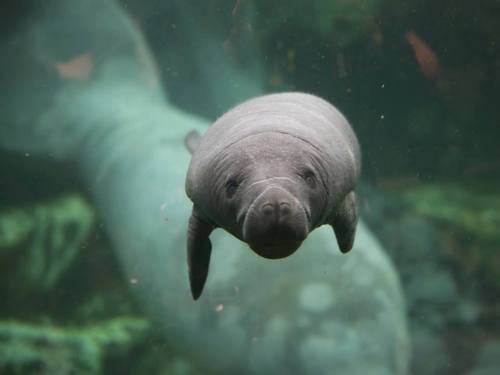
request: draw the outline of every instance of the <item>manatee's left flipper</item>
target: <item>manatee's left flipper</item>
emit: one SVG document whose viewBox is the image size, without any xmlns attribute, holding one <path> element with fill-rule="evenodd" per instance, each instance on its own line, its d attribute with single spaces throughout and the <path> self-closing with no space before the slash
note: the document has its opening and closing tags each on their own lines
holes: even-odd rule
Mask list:
<svg viewBox="0 0 500 375">
<path fill-rule="evenodd" d="M 337 242 L 342 253 L 345 253 L 351 250 L 353 246 L 358 216 L 355 193 L 351 192 L 345 197 L 344 201 L 340 204 L 338 209 L 332 220 L 331 224 L 334 230 L 337 240 Z"/>
<path fill-rule="evenodd" d="M 197 147 L 200 142 L 201 138 L 201 135 L 195 130 L 191 130 L 186 136 L 184 140 L 185 147 L 186 147 L 192 155 L 194 151 Z"/>
<path fill-rule="evenodd" d="M 204 220 L 197 214 L 195 209 L 193 208 L 189 221 L 187 237 L 187 248 L 189 275 L 190 284 L 192 295 L 194 300 L 197 300 L 201 294 L 208 275 L 209 264 L 212 246 L 209 237 L 214 228 L 214 226 Z"/>
</svg>

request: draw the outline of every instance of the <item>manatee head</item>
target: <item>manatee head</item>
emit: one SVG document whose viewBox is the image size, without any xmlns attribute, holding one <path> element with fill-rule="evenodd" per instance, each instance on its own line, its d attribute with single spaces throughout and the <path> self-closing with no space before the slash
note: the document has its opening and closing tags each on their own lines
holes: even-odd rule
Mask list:
<svg viewBox="0 0 500 375">
<path fill-rule="evenodd" d="M 220 219 L 220 226 L 247 243 L 254 252 L 266 258 L 275 259 L 289 256 L 297 250 L 310 231 L 319 225 L 325 213 L 328 196 L 324 172 L 321 161 L 316 150 L 307 143 L 287 134 L 275 133 L 266 133 L 246 138 L 236 143 L 227 149 L 217 163 L 213 192 L 216 196 L 214 200 Z"/>
</svg>

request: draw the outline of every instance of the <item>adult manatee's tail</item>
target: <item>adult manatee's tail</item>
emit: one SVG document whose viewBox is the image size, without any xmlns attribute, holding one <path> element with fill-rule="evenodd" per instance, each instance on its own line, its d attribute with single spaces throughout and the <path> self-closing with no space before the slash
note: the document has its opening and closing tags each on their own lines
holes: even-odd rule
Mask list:
<svg viewBox="0 0 500 375">
<path fill-rule="evenodd" d="M 403 299 L 395 271 L 369 230 L 361 222 L 353 251 L 346 257 L 331 251 L 332 237 L 327 227 L 316 230 L 303 244 L 304 249 L 293 256 L 276 263 L 255 256 L 241 243 L 223 232 L 215 232 L 211 238 L 214 245 L 213 268 L 207 282 L 211 286 L 196 304 L 191 300 L 185 263 L 186 231 L 190 210 L 184 191 L 184 180 L 190 156 L 183 143 L 186 133 L 194 129 L 202 132 L 207 122 L 173 108 L 165 98 L 154 77 L 154 70 L 145 47 L 133 24 L 113 1 L 50 1 L 26 24 L 18 27 L 1 45 L 4 70 L 10 72 L 0 88 L 3 92 L 0 125 L 0 146 L 13 150 L 77 161 L 111 238 L 117 255 L 128 277 L 136 279 L 135 293 L 174 345 L 190 355 L 200 368 L 222 373 L 274 373 L 401 374 L 406 372 L 408 353 Z M 62 43 L 65 30 L 71 30 L 82 44 Z M 225 82 L 215 77 L 212 82 Z"/>
</svg>

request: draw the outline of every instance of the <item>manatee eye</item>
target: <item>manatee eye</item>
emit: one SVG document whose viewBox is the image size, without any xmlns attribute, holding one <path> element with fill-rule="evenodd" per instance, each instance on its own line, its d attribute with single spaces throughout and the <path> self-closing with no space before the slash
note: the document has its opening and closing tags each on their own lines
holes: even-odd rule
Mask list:
<svg viewBox="0 0 500 375">
<path fill-rule="evenodd" d="M 232 178 L 229 178 L 225 185 L 226 193 L 228 197 L 232 197 L 235 193 L 238 187 L 239 187 L 239 183 L 236 179 Z"/>
<path fill-rule="evenodd" d="M 316 188 L 317 184 L 317 180 L 315 175 L 313 171 L 310 170 L 306 170 L 302 175 L 302 177 L 309 187 L 313 189 Z"/>
</svg>

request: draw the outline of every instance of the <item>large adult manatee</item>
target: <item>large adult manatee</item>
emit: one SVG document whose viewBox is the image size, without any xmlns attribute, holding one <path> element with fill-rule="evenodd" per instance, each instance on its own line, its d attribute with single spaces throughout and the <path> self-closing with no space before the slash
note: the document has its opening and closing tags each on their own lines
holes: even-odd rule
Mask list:
<svg viewBox="0 0 500 375">
<path fill-rule="evenodd" d="M 220 229 L 210 235 L 214 250 L 206 293 L 195 303 L 190 294 L 185 256 L 187 223 L 191 212 L 191 203 L 185 193 L 184 183 L 191 156 L 184 146 L 185 135 L 192 129 L 204 133 L 210 122 L 179 110 L 171 104 L 145 67 L 147 49 L 128 17 L 114 1 L 50 1 L 51 8 L 17 28 L 12 38 L 1 45 L 4 71 L 12 72 L 1 87 L 4 100 L 0 128 L 0 146 L 21 152 L 72 161 L 81 171 L 86 190 L 90 191 L 126 277 L 135 281 L 130 284 L 137 298 L 172 345 L 190 359 L 203 373 L 252 374 L 406 374 L 408 359 L 408 343 L 403 299 L 396 272 L 377 241 L 363 223 L 359 222 L 352 253 L 345 257 L 336 251 L 331 229 L 325 226 L 312 232 L 302 244 L 302 250 L 275 263 L 249 252 L 248 246 Z M 51 63 L 51 53 L 63 48 L 58 37 L 78 26 L 77 40 L 65 44 L 72 53 L 82 53 L 76 48 L 83 40 L 87 58 L 92 57 L 93 65 L 86 64 L 88 80 L 56 78 L 57 68 L 35 70 L 33 65 Z M 235 74 L 229 80 L 230 65 L 219 64 L 220 73 L 206 81 L 220 86 L 210 92 L 227 93 L 227 97 L 218 97 L 221 107 L 229 108 L 235 92 L 223 82 L 253 82 Z M 252 95 L 263 94 L 257 86 L 248 85 L 245 91 Z M 16 50 L 28 59 L 20 63 Z M 196 39 L 196 45 L 207 45 L 206 40 Z M 37 60 L 39 50 L 46 54 Z M 203 59 L 195 63 L 207 64 Z"/>
</svg>

